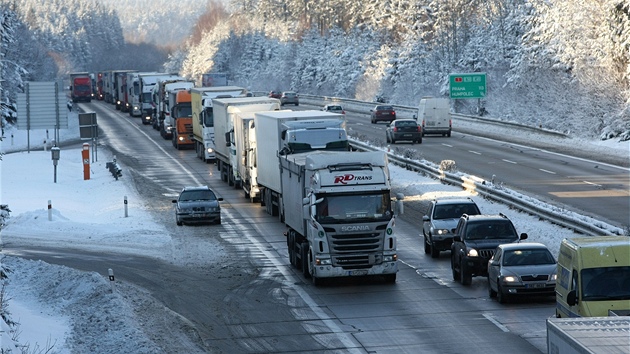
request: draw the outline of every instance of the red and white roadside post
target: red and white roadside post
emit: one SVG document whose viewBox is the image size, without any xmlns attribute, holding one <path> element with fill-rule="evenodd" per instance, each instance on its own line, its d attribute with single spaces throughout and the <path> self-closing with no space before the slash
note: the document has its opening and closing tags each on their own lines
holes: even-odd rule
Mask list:
<svg viewBox="0 0 630 354">
<path fill-rule="evenodd" d="M 84 143 L 83 145 L 82 154 L 84 178 L 84 180 L 89 180 L 90 178 L 90 160 L 89 147 L 89 143 Z"/>
</svg>

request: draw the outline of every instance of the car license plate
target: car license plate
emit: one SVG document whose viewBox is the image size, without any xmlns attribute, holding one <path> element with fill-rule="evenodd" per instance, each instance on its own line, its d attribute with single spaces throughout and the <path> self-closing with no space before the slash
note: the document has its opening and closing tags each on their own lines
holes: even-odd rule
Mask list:
<svg viewBox="0 0 630 354">
<path fill-rule="evenodd" d="M 429 126 L 434 126 L 435 124 L 435 122 L 426 122 L 426 125 Z"/>
<path fill-rule="evenodd" d="M 350 271 L 349 274 L 351 276 L 363 276 L 368 274 L 368 271 L 366 270 L 352 270 L 354 271 Z"/>
<path fill-rule="evenodd" d="M 410 137 L 413 135 L 411 134 L 403 134 L 403 137 Z"/>
<path fill-rule="evenodd" d="M 532 284 L 528 284 L 527 283 L 526 288 L 544 288 L 545 286 L 545 284 L 543 283 L 536 283 Z"/>
</svg>

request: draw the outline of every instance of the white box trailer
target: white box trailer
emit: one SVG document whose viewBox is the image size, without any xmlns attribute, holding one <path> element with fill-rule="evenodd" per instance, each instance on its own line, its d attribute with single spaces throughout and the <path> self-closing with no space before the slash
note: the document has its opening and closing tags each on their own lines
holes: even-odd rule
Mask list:
<svg viewBox="0 0 630 354">
<path fill-rule="evenodd" d="M 238 143 L 232 143 L 230 134 L 233 134 L 235 128 L 234 123 L 234 117 L 236 113 L 251 112 L 273 111 L 280 108 L 280 100 L 266 97 L 237 97 L 235 98 L 218 98 L 212 100 L 214 119 L 214 130 L 215 152 L 217 164 L 222 180 L 235 188 L 241 187 L 241 181 L 238 172 L 238 166 L 239 160 L 236 155 L 235 147 Z"/>
<path fill-rule="evenodd" d="M 257 146 L 258 186 L 260 190 L 261 203 L 270 215 L 279 216 L 280 220 L 284 219 L 281 199 L 282 193 L 280 181 L 280 171 L 278 157 L 282 155 L 317 150 L 332 150 L 349 151 L 349 144 L 345 127 L 345 118 L 339 114 L 313 110 L 305 111 L 291 111 L 285 110 L 276 112 L 263 112 L 255 114 L 255 128 L 257 140 Z"/>
<path fill-rule="evenodd" d="M 630 317 L 626 316 L 612 317 L 564 318 L 551 318 L 547 319 L 547 352 L 550 354 L 597 354 L 630 353 Z"/>
<path fill-rule="evenodd" d="M 315 286 L 324 278 L 355 276 L 383 276 L 387 282 L 395 282 L 397 273 L 396 236 L 394 231 L 395 217 L 390 194 L 391 188 L 387 155 L 383 152 L 312 151 L 312 152 L 280 156 L 285 223 L 289 228 L 287 235 L 287 245 L 291 264 L 301 269 L 305 277 L 311 277 Z"/>
<path fill-rule="evenodd" d="M 213 162 L 216 160 L 215 147 L 214 109 L 212 100 L 217 98 L 246 97 L 247 91 L 245 88 L 236 86 L 218 86 L 214 87 L 199 87 L 191 89 L 193 137 L 197 157 L 206 162 Z"/>
</svg>

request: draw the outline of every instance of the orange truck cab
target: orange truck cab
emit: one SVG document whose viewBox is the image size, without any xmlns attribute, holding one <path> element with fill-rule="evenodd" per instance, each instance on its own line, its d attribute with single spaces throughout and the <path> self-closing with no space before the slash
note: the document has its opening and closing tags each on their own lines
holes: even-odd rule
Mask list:
<svg viewBox="0 0 630 354">
<path fill-rule="evenodd" d="M 194 143 L 192 139 L 193 134 L 192 121 L 192 116 L 191 95 L 189 90 L 182 90 L 176 93 L 176 102 L 171 111 L 171 115 L 175 121 L 172 138 L 173 146 L 179 150 L 185 148 L 194 148 Z"/>
</svg>

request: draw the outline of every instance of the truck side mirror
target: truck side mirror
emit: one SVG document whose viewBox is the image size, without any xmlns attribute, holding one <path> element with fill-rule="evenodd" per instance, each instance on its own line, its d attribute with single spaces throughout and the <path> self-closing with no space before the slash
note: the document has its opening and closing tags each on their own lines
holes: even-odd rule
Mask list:
<svg viewBox="0 0 630 354">
<path fill-rule="evenodd" d="M 226 134 L 225 132 L 225 136 L 226 146 L 230 146 L 231 141 L 230 138 L 230 132 L 227 132 Z"/>
<path fill-rule="evenodd" d="M 577 294 L 576 290 L 571 290 L 567 295 L 567 304 L 571 306 L 575 306 L 578 303 L 577 298 Z"/>
</svg>

